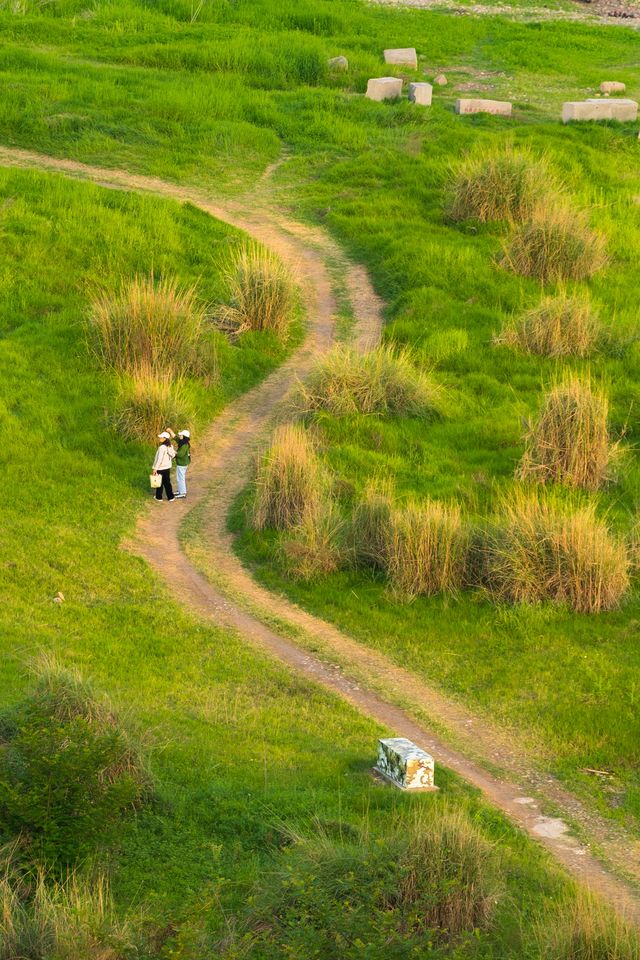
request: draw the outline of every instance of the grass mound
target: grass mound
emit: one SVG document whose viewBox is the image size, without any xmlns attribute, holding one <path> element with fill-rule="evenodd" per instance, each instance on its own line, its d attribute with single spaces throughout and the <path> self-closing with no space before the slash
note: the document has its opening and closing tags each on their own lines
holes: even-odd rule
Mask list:
<svg viewBox="0 0 640 960">
<path fill-rule="evenodd" d="M 306 430 L 300 425 L 286 424 L 278 427 L 274 432 L 271 443 L 260 459 L 255 484 L 255 499 L 253 507 L 253 524 L 255 529 L 271 528 L 285 530 L 298 526 L 309 518 L 317 517 L 323 501 L 323 478 L 317 454 Z"/>
<path fill-rule="evenodd" d="M 232 256 L 223 271 L 223 279 L 227 289 L 229 302 L 218 309 L 217 319 L 238 334 L 247 331 L 269 331 L 281 339 L 287 336 L 295 305 L 295 285 L 289 271 L 278 257 L 254 242 L 246 242 Z"/>
<path fill-rule="evenodd" d="M 301 413 L 327 411 L 337 416 L 342 416 L 357 413 L 383 415 L 403 415 L 428 418 L 442 415 L 444 406 L 444 390 L 431 376 L 416 367 L 409 351 L 396 349 L 389 345 L 383 345 L 363 354 L 350 347 L 340 346 L 333 349 L 327 357 L 320 361 L 305 381 L 300 383 L 292 401 L 295 409 Z"/>
<path fill-rule="evenodd" d="M 546 209 L 539 209 L 529 220 L 515 225 L 504 245 L 503 264 L 517 274 L 537 279 L 542 283 L 559 282 L 567 280 L 583 280 L 593 275 L 607 264 L 606 243 L 604 235 L 591 229 L 587 215 L 563 204 Z"/>
<path fill-rule="evenodd" d="M 595 504 L 582 504 L 576 501 L 562 504 L 555 499 L 520 490 L 503 499 L 496 524 L 484 532 L 481 546 L 483 579 L 494 599 L 500 602 L 515 603 L 535 603 L 546 601 L 563 604 L 581 613 L 597 613 L 618 608 L 629 587 L 630 558 L 626 545 L 612 533 L 606 521 L 597 518 Z"/>
<path fill-rule="evenodd" d="M 467 529 L 458 506 L 427 501 L 419 504 L 410 504 L 392 511 L 386 539 L 385 552 L 385 566 L 393 595 L 408 601 L 420 595 L 431 595 L 443 592 L 453 593 L 463 585 L 468 541 Z"/>
<path fill-rule="evenodd" d="M 292 530 L 291 535 L 283 539 L 280 546 L 284 568 L 292 578 L 308 582 L 325 577 L 343 567 L 350 557 L 350 552 L 347 547 L 346 526 L 338 508 L 332 501 L 328 500 L 323 503 L 318 511 L 307 514 L 299 525 Z"/>
<path fill-rule="evenodd" d="M 509 147 L 484 149 L 473 153 L 453 169 L 448 189 L 448 200 L 447 211 L 449 219 L 457 222 L 471 219 L 486 222 L 506 220 L 520 222 L 530 218 L 550 193 L 557 195 L 559 189 L 546 161 L 536 157 L 526 149 Z"/>
<path fill-rule="evenodd" d="M 549 357 L 571 356 L 585 358 L 592 352 L 597 343 L 601 330 L 599 318 L 587 295 L 569 293 L 563 288 L 559 293 L 543 298 L 539 305 L 526 311 L 512 323 L 506 326 L 493 342 L 499 345 L 505 345 L 519 349 L 526 353 Z"/>
<path fill-rule="evenodd" d="M 539 956 L 544 960 L 640 960 L 640 939 L 636 931 L 618 915 L 586 891 L 578 891 L 575 897 L 562 905 L 559 913 L 551 918 L 547 916 L 538 929 Z"/>
<path fill-rule="evenodd" d="M 611 441 L 608 426 L 608 400 L 602 392 L 593 388 L 589 380 L 568 375 L 549 390 L 544 399 L 538 419 L 530 426 L 526 440 L 525 452 L 517 471 L 519 478 L 542 483 L 555 482 L 597 491 L 610 477 L 612 467 L 619 450 L 619 446 Z"/>
<path fill-rule="evenodd" d="M 352 516 L 352 534 L 355 558 L 358 563 L 383 569 L 385 564 L 388 533 L 394 508 L 394 488 L 391 480 L 384 478 L 373 478 L 368 481 L 361 496 L 354 505 Z"/>
</svg>

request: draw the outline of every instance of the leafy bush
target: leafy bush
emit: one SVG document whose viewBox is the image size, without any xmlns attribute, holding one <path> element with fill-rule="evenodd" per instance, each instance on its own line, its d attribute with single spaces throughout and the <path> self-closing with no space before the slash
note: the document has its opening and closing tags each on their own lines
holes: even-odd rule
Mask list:
<svg viewBox="0 0 640 960">
<path fill-rule="evenodd" d="M 535 603 L 545 601 L 563 604 L 578 612 L 596 613 L 617 608 L 628 591 L 630 559 L 626 545 L 612 533 L 607 523 L 596 516 L 595 505 L 571 501 L 565 503 L 527 491 L 517 489 L 502 500 L 496 522 L 483 530 L 476 546 L 479 557 L 479 577 L 496 601 L 512 603 Z"/>
<path fill-rule="evenodd" d="M 264 452 L 259 461 L 255 486 L 256 491 L 253 509 L 253 524 L 256 529 L 274 528 L 284 530 L 296 527 L 308 518 L 317 516 L 322 503 L 323 476 L 317 455 L 305 429 L 298 425 L 287 424 L 279 427 L 274 431 L 270 447 Z"/>
<path fill-rule="evenodd" d="M 539 305 L 526 311 L 513 322 L 506 326 L 495 339 L 494 343 L 518 348 L 524 352 L 549 357 L 573 356 L 583 358 L 589 355 L 597 343 L 601 330 L 599 318 L 588 296 L 569 293 L 564 289 L 555 295 L 543 298 Z"/>
<path fill-rule="evenodd" d="M 507 220 L 521 222 L 530 218 L 542 203 L 548 202 L 549 195 L 557 196 L 559 188 L 546 160 L 537 158 L 527 149 L 509 147 L 500 149 L 490 148 L 475 152 L 453 168 L 448 189 L 448 216 L 452 221 L 477 220 L 483 222 Z"/>
<path fill-rule="evenodd" d="M 57 866 L 68 865 L 89 851 L 121 816 L 141 803 L 150 787 L 140 754 L 122 728 L 108 703 L 95 697 L 90 688 L 74 673 L 63 670 L 50 661 L 39 666 L 39 676 L 32 695 L 0 719 L 0 829 L 8 841 L 17 835 L 23 836 L 33 859 Z"/>
<path fill-rule="evenodd" d="M 611 441 L 608 426 L 608 401 L 603 393 L 593 388 L 589 380 L 567 375 L 545 395 L 539 417 L 529 428 L 525 441 L 525 451 L 517 472 L 519 478 L 543 483 L 556 482 L 591 490 L 599 489 L 611 476 L 612 467 L 619 453 L 619 446 Z"/>
<path fill-rule="evenodd" d="M 593 230 L 585 214 L 566 205 L 556 205 L 537 211 L 530 219 L 513 227 L 510 235 L 504 245 L 503 264 L 517 274 L 538 279 L 542 283 L 557 282 L 586 279 L 602 269 L 607 262 L 605 238 L 602 234 Z"/>
<path fill-rule="evenodd" d="M 387 344 L 362 354 L 351 347 L 337 346 L 317 364 L 304 382 L 299 383 L 292 399 L 293 408 L 300 413 L 325 410 L 337 416 L 356 413 L 384 415 L 403 415 L 429 418 L 442 415 L 444 406 L 444 390 L 429 374 L 418 370 L 408 350 L 398 350 Z"/>
<path fill-rule="evenodd" d="M 295 305 L 295 286 L 289 271 L 277 256 L 254 242 L 246 242 L 237 250 L 223 270 L 223 276 L 228 291 L 229 303 L 218 308 L 217 317 L 222 324 L 231 328 L 237 334 L 248 330 L 259 331 L 270 331 L 283 340 L 287 336 Z"/>
</svg>

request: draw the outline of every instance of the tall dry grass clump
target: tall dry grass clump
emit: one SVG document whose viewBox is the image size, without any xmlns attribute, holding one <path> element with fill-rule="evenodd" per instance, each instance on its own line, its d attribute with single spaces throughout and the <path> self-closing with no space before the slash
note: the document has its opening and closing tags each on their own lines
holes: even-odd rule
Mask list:
<svg viewBox="0 0 640 960">
<path fill-rule="evenodd" d="M 419 504 L 414 503 L 392 510 L 385 547 L 385 566 L 392 593 L 399 599 L 410 601 L 420 595 L 432 595 L 444 592 L 453 593 L 463 585 L 469 538 L 467 528 L 458 505 L 427 501 Z"/>
<path fill-rule="evenodd" d="M 299 383 L 292 400 L 293 408 L 300 413 L 327 411 L 337 416 L 359 413 L 383 415 L 404 415 L 429 418 L 443 414 L 445 396 L 443 388 L 429 374 L 417 368 L 409 351 L 397 349 L 389 345 L 383 345 L 362 354 L 351 347 L 337 346 L 316 365 L 304 382 Z"/>
<path fill-rule="evenodd" d="M 556 295 L 544 297 L 537 306 L 526 311 L 513 322 L 509 323 L 494 340 L 495 344 L 510 346 L 531 354 L 549 357 L 573 356 L 584 359 L 594 350 L 601 332 L 600 320 L 588 296 L 583 294 L 571 293 L 562 288 Z"/>
<path fill-rule="evenodd" d="M 547 915 L 537 924 L 537 944 L 541 960 L 640 960 L 640 939 L 636 930 L 611 909 L 586 891 L 578 891 L 575 897 L 562 904 L 558 913 Z"/>
<path fill-rule="evenodd" d="M 268 331 L 283 339 L 287 336 L 295 305 L 295 284 L 289 271 L 277 256 L 254 242 L 246 242 L 237 249 L 223 269 L 223 279 L 227 288 L 229 302 L 218 309 L 217 319 L 236 333 L 248 331 Z"/>
<path fill-rule="evenodd" d="M 516 473 L 520 479 L 542 483 L 556 482 L 593 491 L 601 487 L 611 476 L 613 465 L 619 453 L 619 445 L 611 440 L 608 425 L 608 401 L 604 393 L 594 388 L 589 380 L 568 375 L 549 390 L 545 396 L 538 419 L 530 426 L 525 441 L 525 452 Z"/>
<path fill-rule="evenodd" d="M 388 534 L 395 505 L 394 486 L 390 478 L 374 478 L 367 481 L 362 495 L 355 503 L 352 514 L 352 537 L 356 562 L 361 564 L 384 569 L 386 564 Z"/>
<path fill-rule="evenodd" d="M 514 225 L 503 247 L 503 264 L 517 274 L 534 278 L 544 283 L 586 279 L 602 269 L 607 262 L 605 235 L 592 229 L 585 213 L 576 210 L 565 204 L 556 204 L 536 210 L 530 219 Z"/>
<path fill-rule="evenodd" d="M 308 513 L 296 527 L 279 543 L 284 567 L 293 579 L 311 582 L 334 573 L 346 565 L 352 555 L 347 545 L 346 525 L 338 507 L 333 501 L 327 499 L 321 505 L 319 509 Z"/>
<path fill-rule="evenodd" d="M 118 378 L 113 409 L 109 417 L 109 421 L 112 427 L 125 438 L 144 441 L 157 436 L 165 427 L 167 423 L 191 423 L 193 419 L 193 412 L 184 387 L 183 378 L 176 378 L 141 367 L 134 374 L 122 375 Z"/>
<path fill-rule="evenodd" d="M 571 501 L 563 503 L 535 492 L 517 489 L 502 501 L 495 523 L 484 531 L 481 547 L 482 580 L 495 600 L 508 603 L 535 603 L 547 601 L 566 605 L 577 612 L 594 613 L 615 609 L 620 605 L 629 587 L 630 558 L 626 544 L 614 535 L 606 521 L 597 517 L 595 505 Z"/>
<path fill-rule="evenodd" d="M 253 526 L 258 530 L 269 528 L 288 530 L 301 524 L 306 518 L 317 515 L 323 501 L 324 481 L 320 463 L 313 445 L 306 430 L 301 425 L 285 424 L 275 430 L 269 448 L 264 452 L 259 460 L 255 485 L 255 497 L 253 509 Z"/>
<path fill-rule="evenodd" d="M 559 192 L 559 186 L 545 159 L 535 157 L 528 149 L 508 147 L 499 149 L 489 148 L 474 153 L 453 168 L 448 189 L 448 217 L 454 221 L 475 220 L 486 222 L 506 220 L 520 222 L 529 219 L 550 194 L 556 197 Z"/>
</svg>

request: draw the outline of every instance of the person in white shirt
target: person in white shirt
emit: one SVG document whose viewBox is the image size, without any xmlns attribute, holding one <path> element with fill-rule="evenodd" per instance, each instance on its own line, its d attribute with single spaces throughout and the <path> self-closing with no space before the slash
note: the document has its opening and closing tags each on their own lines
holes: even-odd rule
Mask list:
<svg viewBox="0 0 640 960">
<path fill-rule="evenodd" d="M 152 468 L 153 474 L 159 474 L 162 479 L 162 486 L 155 489 L 155 498 L 156 502 L 161 502 L 163 488 L 169 502 L 173 501 L 174 497 L 170 476 L 170 472 L 173 460 L 176 456 L 176 452 L 171 442 L 171 433 L 165 430 L 157 436 L 161 442 L 157 449 Z"/>
</svg>

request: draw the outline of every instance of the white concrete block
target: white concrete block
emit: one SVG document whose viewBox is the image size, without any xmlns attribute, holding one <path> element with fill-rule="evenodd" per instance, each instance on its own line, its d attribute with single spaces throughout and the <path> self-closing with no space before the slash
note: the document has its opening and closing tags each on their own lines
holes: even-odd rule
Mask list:
<svg viewBox="0 0 640 960">
<path fill-rule="evenodd" d="M 406 66 L 412 69 L 417 69 L 417 53 L 415 48 L 398 48 L 394 49 L 384 49 L 384 57 L 385 63 L 390 64 Z"/>
<path fill-rule="evenodd" d="M 485 99 L 457 99 L 455 106 L 455 112 L 462 115 L 486 113 L 503 116 L 512 116 L 512 103 L 508 102 Z"/>
<path fill-rule="evenodd" d="M 434 784 L 434 761 L 432 757 L 409 740 L 405 738 L 388 738 L 379 740 L 379 750 L 377 763 L 375 769 L 393 784 L 404 790 L 411 791 L 433 791 L 438 789 Z"/>
<path fill-rule="evenodd" d="M 366 97 L 375 101 L 379 101 L 401 97 L 403 83 L 402 79 L 392 77 L 370 78 L 367 85 Z"/>
<path fill-rule="evenodd" d="M 562 120 L 564 124 L 573 121 L 585 121 L 616 120 L 622 122 L 636 121 L 638 114 L 638 102 L 628 99 L 612 99 L 605 100 L 593 98 L 582 101 L 564 102 L 562 110 Z"/>
<path fill-rule="evenodd" d="M 600 84 L 600 91 L 603 93 L 624 93 L 626 90 L 626 85 L 621 82 L 611 81 L 607 81 Z"/>
<path fill-rule="evenodd" d="M 330 69 L 337 71 L 347 71 L 349 67 L 348 59 L 343 56 L 338 56 L 328 60 L 328 64 Z"/>
<path fill-rule="evenodd" d="M 432 102 L 432 95 L 433 89 L 432 85 L 426 82 L 409 83 L 408 96 L 409 100 L 419 105 L 430 106 Z"/>
</svg>

